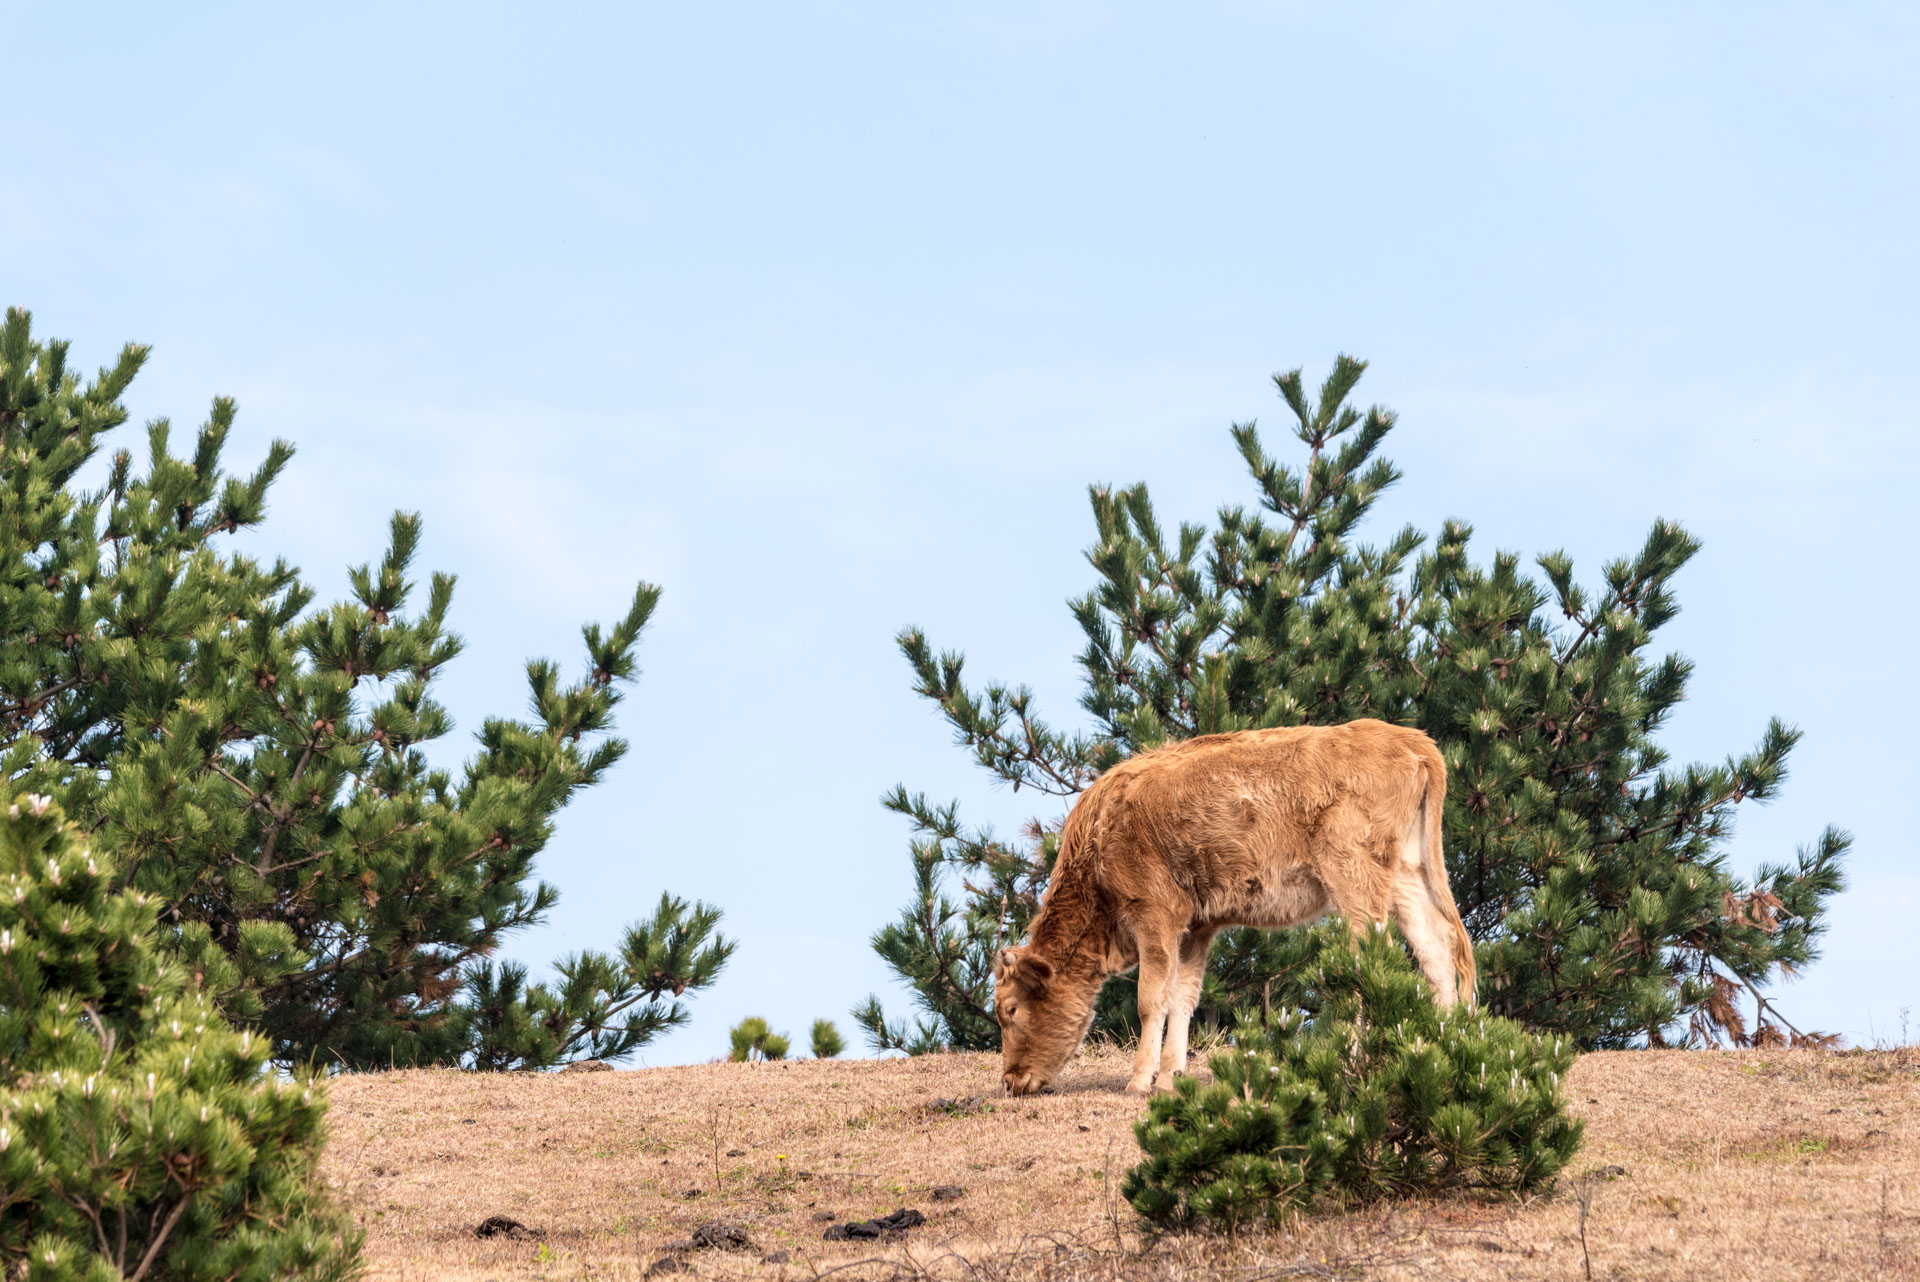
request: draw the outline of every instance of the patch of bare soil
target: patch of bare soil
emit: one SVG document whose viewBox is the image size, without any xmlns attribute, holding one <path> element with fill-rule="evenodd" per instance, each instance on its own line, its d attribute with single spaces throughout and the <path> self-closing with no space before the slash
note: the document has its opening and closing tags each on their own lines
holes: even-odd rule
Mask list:
<svg viewBox="0 0 1920 1282">
<path fill-rule="evenodd" d="M 1454 1197 L 1305 1218 L 1285 1233 L 1155 1239 L 1118 1196 L 1118 1178 L 1138 1157 L 1131 1130 L 1142 1105 L 1121 1094 L 1128 1065 L 1113 1052 L 1083 1054 L 1051 1095 L 1009 1101 L 1000 1095 L 997 1057 L 961 1054 L 909 1060 L 724 1064 L 586 1074 L 490 1075 L 419 1071 L 345 1076 L 331 1086 L 333 1138 L 324 1167 L 366 1226 L 370 1277 L 382 1279 L 635 1279 L 666 1276 L 1008 1279 L 1342 1278 L 1557 1279 L 1845 1279 L 1920 1276 L 1920 1049 L 1883 1052 L 1611 1052 L 1582 1057 L 1568 1079 L 1575 1109 L 1589 1121 L 1585 1146 L 1554 1191 L 1525 1200 Z"/>
</svg>

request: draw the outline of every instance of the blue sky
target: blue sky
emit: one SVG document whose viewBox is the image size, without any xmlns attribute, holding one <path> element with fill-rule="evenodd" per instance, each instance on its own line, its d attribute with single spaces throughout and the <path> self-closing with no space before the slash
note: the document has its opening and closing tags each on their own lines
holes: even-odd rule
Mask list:
<svg viewBox="0 0 1920 1282">
<path fill-rule="evenodd" d="M 907 1007 L 865 941 L 907 898 L 906 830 L 876 799 L 900 781 L 1009 828 L 1035 811 L 973 770 L 910 687 L 891 638 L 907 622 L 968 653 L 971 673 L 1030 682 L 1055 721 L 1076 723 L 1075 629 L 1063 603 L 1089 584 L 1087 483 L 1148 481 L 1169 520 L 1252 499 L 1226 427 L 1257 416 L 1283 444 L 1270 373 L 1351 352 L 1373 362 L 1360 394 L 1402 415 L 1386 451 L 1406 472 L 1372 528 L 1471 519 L 1482 551 L 1569 549 L 1588 582 L 1666 516 L 1704 538 L 1663 641 L 1699 665 L 1667 743 L 1682 761 L 1743 752 L 1775 714 L 1807 731 L 1780 801 L 1742 814 L 1734 863 L 1784 858 L 1831 821 L 1859 838 L 1822 961 L 1782 995 L 1794 1020 L 1863 1040 L 1895 1034 L 1914 989 L 1911 687 L 1910 499 L 1920 468 L 1914 433 L 1919 19 L 1910 6 L 1507 6 L 1027 5 L 388 7 L 325 11 L 43 7 L 9 17 L 13 88 L 0 112 L 0 283 L 91 366 L 132 338 L 156 346 L 133 411 L 197 424 L 215 393 L 239 398 L 236 463 L 283 435 L 300 447 L 259 539 L 338 595 L 348 564 L 378 557 L 394 507 L 425 514 L 423 565 L 459 574 L 454 621 L 470 642 L 443 691 L 466 736 L 487 713 L 521 711 L 526 656 L 577 661 L 580 622 L 613 618 L 641 577 L 666 588 L 622 724 L 635 749 L 606 785 L 568 810 L 540 872 L 563 892 L 550 924 L 504 950 L 536 965 L 569 948 L 606 945 L 665 888 L 720 903 L 743 947 L 721 983 L 647 1062 L 710 1058 L 746 1013 L 797 1033 L 874 992 Z"/>
</svg>

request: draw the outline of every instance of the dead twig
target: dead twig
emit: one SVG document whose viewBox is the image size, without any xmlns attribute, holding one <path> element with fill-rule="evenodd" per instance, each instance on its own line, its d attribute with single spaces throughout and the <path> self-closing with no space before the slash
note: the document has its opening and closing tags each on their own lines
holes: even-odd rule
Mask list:
<svg viewBox="0 0 1920 1282">
<path fill-rule="evenodd" d="M 891 1276 L 898 1277 L 901 1271 L 898 1262 L 882 1257 L 868 1257 L 850 1262 L 827 1269 L 814 1271 L 812 1275 L 815 1280 L 845 1271 L 870 1265 L 882 1265 L 888 1267 Z"/>
<path fill-rule="evenodd" d="M 1880 1181 L 1881 1186 L 1878 1216 L 1878 1263 L 1884 1268 L 1891 1267 L 1893 1263 L 1891 1246 L 1888 1234 L 1888 1177 L 1883 1174 Z"/>
<path fill-rule="evenodd" d="M 1592 1277 L 1591 1264 L 1587 1234 L 1587 1225 L 1593 1193 L 1593 1182 L 1591 1178 L 1575 1181 L 1573 1186 L 1578 1205 L 1578 1227 L 1583 1256 L 1583 1265 L 1586 1282 L 1591 1282 Z"/>
</svg>

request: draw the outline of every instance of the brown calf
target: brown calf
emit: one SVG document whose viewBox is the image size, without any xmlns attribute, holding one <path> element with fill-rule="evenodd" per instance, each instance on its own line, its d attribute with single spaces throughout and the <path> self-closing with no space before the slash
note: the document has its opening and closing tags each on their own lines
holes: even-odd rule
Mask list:
<svg viewBox="0 0 1920 1282">
<path fill-rule="evenodd" d="M 1025 945 L 1002 949 L 995 962 L 995 1005 L 1002 1032 L 1006 1089 L 1016 1095 L 1042 1089 L 1084 1040 L 1103 978 L 1137 963 L 1141 1034 L 1128 1091 L 1145 1093 L 1185 1068 L 1188 1032 L 1212 937 L 1227 926 L 1288 927 L 1337 911 L 1358 931 L 1391 918 L 1399 925 L 1442 1005 L 1474 997 L 1473 949 L 1450 892 L 1440 843 L 1446 767 L 1433 741 L 1417 730 L 1362 719 L 1342 726 L 1273 729 L 1200 737 L 1136 756 L 1110 769 L 1084 792 L 1066 820 L 1054 873 Z"/>
</svg>

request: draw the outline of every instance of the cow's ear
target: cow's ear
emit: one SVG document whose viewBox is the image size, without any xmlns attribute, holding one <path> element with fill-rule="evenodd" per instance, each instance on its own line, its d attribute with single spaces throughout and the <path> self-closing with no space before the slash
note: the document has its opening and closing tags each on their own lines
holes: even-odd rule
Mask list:
<svg viewBox="0 0 1920 1282">
<path fill-rule="evenodd" d="M 1015 964 L 1015 972 L 1023 985 L 1037 992 L 1044 988 L 1053 975 L 1053 967 L 1043 959 L 1027 954 L 1018 958 Z"/>
</svg>

